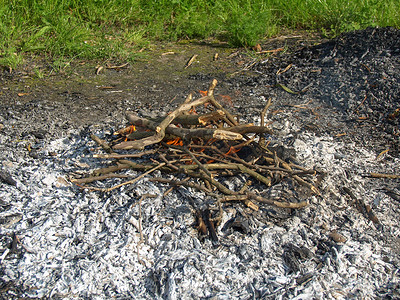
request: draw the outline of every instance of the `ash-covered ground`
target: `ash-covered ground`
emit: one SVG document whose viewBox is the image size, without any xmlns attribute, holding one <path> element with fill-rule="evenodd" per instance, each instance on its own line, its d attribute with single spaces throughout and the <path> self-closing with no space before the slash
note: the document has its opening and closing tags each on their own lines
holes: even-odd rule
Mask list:
<svg viewBox="0 0 400 300">
<path fill-rule="evenodd" d="M 370 178 L 369 173 L 400 174 L 399 141 L 400 76 L 398 72 L 400 61 L 399 31 L 391 28 L 365 30 L 346 34 L 334 40 L 312 46 L 301 47 L 280 55 L 271 55 L 253 66 L 253 74 L 226 78 L 220 74 L 216 93 L 231 95 L 233 104 L 229 109 L 249 122 L 259 123 L 261 111 L 270 97 L 273 105 L 266 116 L 276 134 L 267 137 L 273 146 L 295 155 L 296 161 L 306 168 L 316 168 L 325 174 L 320 183 L 321 197 L 297 190 L 297 196 L 310 202 L 306 208 L 288 211 L 265 205 L 257 213 L 239 203 L 225 206 L 222 223 L 217 229 L 221 244 L 217 248 L 207 239 L 200 239 L 194 225 L 195 218 L 188 196 L 212 206 L 213 200 L 193 190 L 180 188 L 165 197 L 161 196 L 168 186 L 149 182 L 146 178 L 135 185 L 123 187 L 110 193 L 84 191 L 69 182 L 70 175 L 87 174 L 105 163 L 91 156 L 100 151 L 90 137 L 91 132 L 106 138 L 125 124 L 123 113 L 127 108 L 146 115 L 164 114 L 173 109 L 193 89 L 204 91 L 214 74 L 187 76 L 187 89 L 179 84 L 176 102 L 173 94 L 164 93 L 165 101 L 149 102 L 149 96 L 162 93 L 163 86 L 156 82 L 145 98 L 130 90 L 96 99 L 79 90 L 79 85 L 70 90 L 57 90 L 59 102 L 34 92 L 26 102 L 19 96 L 2 91 L 0 117 L 1 180 L 0 201 L 0 293 L 3 298 L 130 299 L 249 299 L 253 298 L 274 299 L 400 299 L 400 196 L 399 179 Z M 290 182 L 283 182 L 263 192 L 277 199 L 290 197 Z M 359 201 L 370 206 L 378 221 L 374 222 L 357 207 Z M 139 207 L 141 207 L 144 242 L 139 244 Z M 182 83 L 183 79 L 172 76 L 168 86 Z M 157 198 L 143 198 L 139 206 L 139 200 L 144 194 L 156 194 Z M 232 220 L 246 225 L 227 228 Z M 138 174 L 132 171 L 127 174 L 134 177 Z"/>
</svg>

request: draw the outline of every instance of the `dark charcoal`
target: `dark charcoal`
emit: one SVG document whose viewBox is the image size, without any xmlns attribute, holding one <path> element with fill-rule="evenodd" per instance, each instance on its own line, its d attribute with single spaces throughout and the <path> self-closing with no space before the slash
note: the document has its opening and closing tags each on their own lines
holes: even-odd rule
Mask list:
<svg viewBox="0 0 400 300">
<path fill-rule="evenodd" d="M 316 46 L 304 48 L 286 56 L 268 59 L 256 65 L 255 70 L 263 75 L 256 79 L 252 79 L 252 85 L 260 86 L 261 85 L 274 87 L 278 98 L 286 97 L 297 98 L 303 103 L 311 100 L 320 102 L 341 112 L 350 121 L 349 125 L 356 128 L 367 124 L 372 127 L 364 128 L 369 131 L 369 137 L 360 137 L 363 141 L 371 139 L 371 135 L 377 137 L 376 132 L 388 141 L 394 151 L 398 151 L 400 128 L 400 119 L 396 111 L 400 106 L 400 75 L 398 71 L 400 67 L 400 30 L 389 28 L 369 28 L 365 30 L 352 32 L 342 35 L 335 39 Z M 278 82 L 294 91 L 303 91 L 298 95 L 291 95 L 276 85 Z M 278 70 L 283 70 L 291 63 L 291 68 L 277 76 Z M 362 123 L 357 122 L 361 116 L 368 121 Z"/>
<path fill-rule="evenodd" d="M 17 183 L 11 176 L 7 171 L 0 170 L 0 181 L 9 185 L 16 186 L 17 184 Z"/>
<path fill-rule="evenodd" d="M 291 243 L 288 243 L 285 247 L 284 246 L 285 250 L 283 254 L 283 258 L 287 267 L 289 268 L 290 272 L 297 272 L 301 270 L 301 262 L 313 256 L 312 252 L 310 250 L 303 246 L 299 247 Z"/>
</svg>

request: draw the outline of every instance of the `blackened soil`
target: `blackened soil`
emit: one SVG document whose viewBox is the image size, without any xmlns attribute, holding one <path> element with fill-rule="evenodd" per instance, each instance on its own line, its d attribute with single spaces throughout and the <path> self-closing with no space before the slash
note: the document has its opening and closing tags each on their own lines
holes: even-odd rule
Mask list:
<svg viewBox="0 0 400 300">
<path fill-rule="evenodd" d="M 347 33 L 335 39 L 312 46 L 308 46 L 288 54 L 268 58 L 256 65 L 253 69 L 261 75 L 246 82 L 246 84 L 253 85 L 258 92 L 263 89 L 266 96 L 276 100 L 282 107 L 289 105 L 300 112 L 296 115 L 302 119 L 317 131 L 329 132 L 334 136 L 339 136 L 345 140 L 355 140 L 365 146 L 371 146 L 377 151 L 389 149 L 392 154 L 398 155 L 399 149 L 400 119 L 399 115 L 400 105 L 400 31 L 393 28 L 369 28 L 365 30 Z M 339 119 L 341 124 L 336 123 L 333 119 Z M 296 93 L 292 95 L 285 87 Z M 313 114 L 314 122 L 308 117 Z"/>
</svg>

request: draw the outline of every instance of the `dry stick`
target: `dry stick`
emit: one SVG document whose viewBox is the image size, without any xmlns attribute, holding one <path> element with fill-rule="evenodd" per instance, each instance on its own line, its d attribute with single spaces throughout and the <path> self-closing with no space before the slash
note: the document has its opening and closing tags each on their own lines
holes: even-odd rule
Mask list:
<svg viewBox="0 0 400 300">
<path fill-rule="evenodd" d="M 107 168 L 101 168 L 94 171 L 93 174 L 99 175 L 104 174 L 106 174 L 110 172 L 113 172 L 124 169 L 129 169 L 146 171 L 154 167 L 156 165 L 152 164 L 141 164 L 137 163 L 127 160 L 121 160 L 120 163 L 115 166 L 105 167 Z"/>
<path fill-rule="evenodd" d="M 321 195 L 320 191 L 312 184 L 306 181 L 297 175 L 293 175 L 292 178 L 294 179 L 300 184 L 307 187 L 314 193 L 319 196 L 320 195 Z M 293 171 L 292 167 L 280 158 L 276 156 L 276 158 L 283 167 L 293 172 Z"/>
<path fill-rule="evenodd" d="M 395 174 L 391 174 L 375 173 L 370 173 L 370 176 L 374 178 L 381 178 L 396 179 L 400 178 L 400 175 Z"/>
<path fill-rule="evenodd" d="M 170 145 L 171 148 L 185 151 L 186 153 L 190 155 L 193 160 L 204 173 L 204 178 L 209 182 L 215 186 L 222 192 L 225 194 L 232 194 L 232 192 L 220 183 L 213 179 L 211 174 L 208 169 L 212 165 L 218 165 L 216 164 L 210 164 L 204 165 L 200 163 L 192 152 L 191 152 L 185 147 L 174 146 Z M 271 185 L 271 179 L 267 178 L 243 165 L 237 164 L 222 164 L 222 169 L 237 169 L 244 173 L 248 174 L 259 181 L 269 186 Z"/>
<path fill-rule="evenodd" d="M 192 56 L 187 63 L 185 67 L 186 70 L 194 61 L 197 57 L 199 55 L 196 54 Z"/>
<path fill-rule="evenodd" d="M 163 193 L 163 197 L 167 196 L 175 187 L 176 186 L 173 186 L 171 187 Z M 191 177 L 187 177 L 180 182 L 187 182 L 190 178 Z"/>
<path fill-rule="evenodd" d="M 208 195 L 216 198 L 223 202 L 232 201 L 242 201 L 251 208 L 258 211 L 258 206 L 251 202 L 250 200 L 254 200 L 263 203 L 277 206 L 283 208 L 291 208 L 295 209 L 304 207 L 308 205 L 308 201 L 304 201 L 297 203 L 283 202 L 271 200 L 257 195 L 254 193 L 248 193 L 243 195 L 237 194 L 235 192 L 228 190 L 228 193 L 224 193 L 226 196 L 221 196 L 215 193 L 209 191 L 204 187 L 200 185 L 191 182 L 187 182 L 165 179 L 165 178 L 156 177 L 148 180 L 152 182 L 156 182 L 167 183 L 173 185 L 180 186 L 180 185 L 197 189 L 197 190 L 202 191 Z M 194 173 L 193 177 L 200 177 L 202 176 Z"/>
<path fill-rule="evenodd" d="M 243 165 L 237 164 L 238 167 L 240 171 L 241 171 L 248 174 L 259 181 L 267 185 L 268 187 L 271 186 L 271 178 L 268 178 L 258 173 Z"/>
<path fill-rule="evenodd" d="M 130 158 L 138 158 L 143 156 L 152 154 L 156 153 L 156 150 L 147 150 L 149 151 L 144 151 L 139 153 L 129 154 L 94 154 L 93 157 L 96 158 L 104 158 L 108 159 L 113 158 L 113 159 Z"/>
<path fill-rule="evenodd" d="M 302 201 L 297 203 L 276 201 L 268 199 L 251 192 L 249 192 L 243 195 L 229 195 L 221 197 L 221 201 L 224 202 L 233 201 L 237 201 L 254 200 L 263 203 L 278 206 L 276 207 L 287 208 L 291 208 L 295 209 L 302 208 L 308 205 L 308 201 Z"/>
<path fill-rule="evenodd" d="M 216 86 L 218 82 L 216 79 L 213 79 L 211 85 L 209 87 L 207 94 L 208 96 L 213 97 L 214 95 L 214 91 Z"/>
<path fill-rule="evenodd" d="M 113 166 L 105 168 L 102 168 L 94 171 L 93 174 L 98 175 L 110 173 L 129 168 L 129 164 L 126 164 L 127 160 L 122 160 L 116 165 L 118 166 Z M 107 153 L 112 154 L 116 154 L 106 142 L 98 137 L 92 133 L 91 137 L 93 141 L 94 141 L 106 151 Z"/>
<path fill-rule="evenodd" d="M 252 182 L 251 180 L 247 180 L 244 185 L 243 185 L 239 191 L 239 194 L 243 194 L 248 188 L 252 183 Z"/>
<path fill-rule="evenodd" d="M 224 153 L 217 148 L 213 146 L 213 150 L 215 151 L 224 157 L 229 157 L 230 159 L 235 161 L 241 164 L 250 168 L 252 168 L 255 166 L 251 164 L 238 157 L 229 156 Z"/>
<path fill-rule="evenodd" d="M 125 182 L 122 183 L 109 188 L 105 188 L 89 187 L 83 187 L 85 188 L 93 190 L 96 190 L 105 192 L 109 192 L 120 187 L 128 184 L 132 184 L 138 181 L 147 175 L 160 168 L 166 165 L 166 163 L 160 163 L 159 165 L 151 169 L 135 178 L 135 179 Z"/>
<path fill-rule="evenodd" d="M 255 203 L 254 204 L 251 200 L 247 199 L 243 201 L 246 206 L 258 212 L 259 208 Z M 247 180 L 245 184 L 242 187 L 239 192 L 239 194 L 244 194 L 245 192 L 252 183 L 250 180 Z"/>
<path fill-rule="evenodd" d="M 208 96 L 210 96 L 210 103 L 216 108 L 224 112 L 228 121 L 229 121 L 228 124 L 232 126 L 232 125 L 235 126 L 239 125 L 239 124 L 235 119 L 232 114 L 223 107 L 220 103 L 216 101 L 213 95 L 213 89 L 211 95 L 210 93 L 210 89 L 208 92 Z"/>
<path fill-rule="evenodd" d="M 203 181 L 207 189 L 211 191 L 213 190 L 213 188 L 210 183 L 209 181 Z"/>
<path fill-rule="evenodd" d="M 187 147 L 183 147 L 183 150 L 186 152 L 205 174 L 206 175 L 210 178 L 210 181 L 206 180 L 204 182 L 207 188 L 207 189 L 212 190 L 211 183 L 216 180 L 214 180 L 212 175 L 195 156 Z"/>
<path fill-rule="evenodd" d="M 143 194 L 139 199 L 139 219 L 138 224 L 140 236 L 140 240 L 137 244 L 137 256 L 138 260 L 141 264 L 145 265 L 145 263 L 140 259 L 139 248 L 140 244 L 144 242 L 144 238 L 142 228 L 142 213 L 141 206 L 142 200 L 143 200 L 147 198 L 154 198 L 157 196 L 153 194 Z"/>
<path fill-rule="evenodd" d="M 211 98 L 214 99 L 210 101 L 213 105 L 215 107 L 218 109 L 223 111 L 225 115 L 224 119 L 226 123 L 230 126 L 235 126 L 239 125 L 238 121 L 236 120 L 235 119 L 226 109 L 222 107 L 222 105 L 217 102 L 214 97 Z"/>
<path fill-rule="evenodd" d="M 226 128 L 222 128 L 225 130 L 234 132 L 242 134 L 251 133 L 258 133 L 256 134 L 266 133 L 273 134 L 273 132 L 270 128 L 263 126 L 259 126 L 247 124 L 243 124 L 245 125 L 239 125 Z"/>
<path fill-rule="evenodd" d="M 97 135 L 92 134 L 91 137 L 92 140 L 94 141 L 103 148 L 106 152 L 110 154 L 113 153 L 114 153 L 111 147 L 103 140 L 96 136 Z"/>
<path fill-rule="evenodd" d="M 320 191 L 312 184 L 306 181 L 297 175 L 293 175 L 292 178 L 296 180 L 299 184 L 307 187 L 315 194 L 319 196 L 321 195 Z"/>
<path fill-rule="evenodd" d="M 295 209 L 302 208 L 308 205 L 308 201 L 302 201 L 297 203 L 289 202 L 284 202 L 267 199 L 254 193 L 250 192 L 246 193 L 249 195 L 250 199 L 252 199 L 262 203 L 270 204 L 283 208 L 291 208 Z"/>
<path fill-rule="evenodd" d="M 182 138 L 184 140 L 188 140 L 192 138 L 203 138 L 208 140 L 213 138 L 221 140 L 239 140 L 243 138 L 241 134 L 227 128 L 218 129 L 212 128 L 196 128 L 192 129 L 177 127 L 171 124 L 165 128 L 165 134 L 169 134 L 178 137 Z M 141 126 L 148 128 L 148 129 L 157 130 L 157 123 L 153 121 L 143 118 L 131 113 L 127 113 L 126 116 L 128 120 L 132 125 Z M 137 138 L 137 134 L 133 133 L 129 135 L 128 134 L 128 138 L 133 139 Z M 155 136 L 153 133 L 146 132 L 147 135 Z M 240 128 L 237 130 L 247 130 L 244 128 Z M 131 141 L 129 142 L 123 142 L 126 143 L 130 143 L 135 141 Z M 121 145 L 121 143 L 117 145 Z"/>
<path fill-rule="evenodd" d="M 207 195 L 209 196 L 216 197 L 218 196 L 218 194 L 211 192 L 204 187 L 198 184 L 192 182 L 173 180 L 160 177 L 153 177 L 155 178 L 150 178 L 149 181 L 154 182 L 158 182 L 165 183 L 176 186 L 183 186 L 193 188 L 203 192 Z"/>
<path fill-rule="evenodd" d="M 199 164 L 195 165 L 181 165 L 180 168 L 188 171 L 199 168 L 203 170 L 209 179 L 209 182 L 214 185 L 220 185 L 216 187 L 226 194 L 227 192 L 225 187 L 221 184 L 215 181 L 210 175 L 210 170 L 218 170 L 225 169 L 238 170 L 251 176 L 261 182 L 269 186 L 271 185 L 271 179 L 264 176 L 244 165 L 248 163 L 240 159 L 235 159 L 231 157 L 231 158 L 240 162 L 245 164 L 230 163 L 214 164 L 210 164 L 202 165 L 199 161 Z M 141 170 L 146 171 L 147 169 L 146 175 L 154 170 L 165 166 L 168 164 L 167 168 L 163 168 L 163 171 L 168 172 L 177 171 L 175 166 L 171 166 L 171 162 L 166 162 L 156 166 L 153 164 L 140 164 L 132 162 L 127 160 L 123 160 L 124 164 L 119 166 L 113 166 L 108 168 L 96 170 L 96 174 L 103 174 L 111 170 L 129 168 L 136 170 Z M 296 181 L 297 180 L 311 188 L 313 186 L 296 176 Z M 170 147 L 175 149 L 184 150 L 180 147 L 170 145 Z M 98 179 L 94 178 L 92 181 L 89 176 L 86 182 L 90 182 Z M 122 184 L 122 185 L 130 183 L 130 180 L 126 183 Z M 205 168 L 208 171 L 204 171 Z M 119 187 L 117 186 L 111 189 Z M 218 152 L 222 153 L 217 149 Z"/>
<path fill-rule="evenodd" d="M 185 173 L 192 177 L 200 178 L 208 181 L 213 185 L 221 192 L 224 194 L 228 195 L 232 195 L 237 193 L 233 191 L 232 191 L 228 188 L 203 172 L 195 172 L 187 170 L 185 170 Z"/>
<path fill-rule="evenodd" d="M 208 170 L 206 171 L 215 170 L 238 170 L 251 176 L 261 182 L 269 186 L 271 185 L 271 179 L 264 176 L 258 173 L 243 165 L 234 163 L 229 163 L 215 164 L 211 163 L 213 164 L 206 164 L 202 166 Z M 201 168 L 197 165 L 183 165 L 182 164 L 181 169 L 186 170 L 186 172 L 190 172 L 194 173 L 194 169 Z M 216 184 L 221 184 L 217 182 L 211 177 L 210 179 L 213 181 L 209 182 L 215 185 Z M 227 192 L 223 192 L 220 188 L 216 187 L 219 189 L 224 193 L 227 194 L 231 194 L 229 193 L 233 191 Z"/>
<path fill-rule="evenodd" d="M 129 160 L 119 160 L 119 165 L 106 168 L 102 168 L 95 171 L 93 173 L 98 175 L 102 174 L 106 174 L 109 172 L 115 172 L 115 171 L 129 168 L 134 169 L 147 170 L 154 166 L 143 165 L 135 163 Z M 96 135 L 92 134 L 91 137 L 95 142 L 99 145 L 108 153 L 112 155 L 116 154 L 108 144 L 103 140 L 96 136 Z"/>
<path fill-rule="evenodd" d="M 213 93 L 217 83 L 217 80 L 214 79 L 211 84 L 209 88 L 208 95 L 210 96 L 206 96 L 189 103 L 184 103 L 180 106 L 174 111 L 165 118 L 155 129 L 156 133 L 154 136 L 135 141 L 123 142 L 114 146 L 115 149 L 142 149 L 146 146 L 160 142 L 164 138 L 165 134 L 165 130 L 168 125 L 178 116 L 184 112 L 189 110 L 193 107 L 204 104 L 209 101 L 213 98 Z"/>
<path fill-rule="evenodd" d="M 210 123 L 212 121 L 216 121 L 223 120 L 225 116 L 224 112 L 221 110 L 217 110 L 202 114 L 197 115 L 193 114 L 183 114 L 179 116 L 178 116 L 171 122 L 172 124 L 191 125 L 206 125 Z M 150 121 L 151 121 L 155 123 L 159 123 L 165 118 L 161 117 L 159 118 L 149 119 L 143 118 Z M 134 115 L 134 113 L 132 112 L 127 112 L 127 114 Z M 126 131 L 131 130 L 129 126 Z M 188 103 L 186 101 L 186 99 L 184 103 Z M 121 134 L 125 134 L 122 131 Z"/>
<path fill-rule="evenodd" d="M 93 174 L 97 175 L 106 174 L 110 172 L 113 172 L 124 169 L 130 169 L 143 171 L 147 171 L 154 167 L 158 165 L 158 164 L 151 163 L 145 164 L 136 163 L 132 161 L 126 160 L 123 160 L 119 161 L 124 163 L 122 164 L 121 164 L 104 168 L 101 168 L 94 171 Z M 174 172 L 174 168 L 166 165 L 161 168 L 161 171 L 168 173 Z M 182 162 L 191 161 L 190 159 L 179 159 L 181 160 L 176 160 L 168 162 L 170 163 L 170 164 L 178 162 Z M 186 165 L 187 168 L 191 168 L 190 165 Z M 197 166 L 193 165 L 192 168 L 197 168 Z"/>
<path fill-rule="evenodd" d="M 269 98 L 267 103 L 261 113 L 261 126 L 264 127 L 265 121 L 265 116 L 267 111 L 271 105 L 272 101 L 271 102 L 271 98 Z M 264 136 L 260 134 L 260 136 L 258 144 L 261 146 L 265 146 L 265 138 Z"/>
<path fill-rule="evenodd" d="M 85 178 L 75 179 L 71 179 L 71 182 L 78 184 L 83 184 L 106 179 L 111 178 L 126 178 L 130 177 L 127 175 L 123 175 L 119 174 L 110 173 L 108 174 L 107 174 L 99 176 L 92 176 Z"/>
<path fill-rule="evenodd" d="M 160 158 L 165 162 L 167 166 L 175 170 L 175 171 L 179 171 L 179 168 L 173 165 L 172 164 L 170 161 L 168 161 L 164 154 L 159 154 L 159 158 Z"/>
<path fill-rule="evenodd" d="M 280 160 L 278 158 L 276 151 L 274 151 L 273 156 L 274 154 L 273 160 L 274 158 L 274 166 L 277 168 L 279 168 Z"/>
<path fill-rule="evenodd" d="M 116 149 L 142 149 L 147 146 L 158 143 L 164 138 L 165 134 L 165 130 L 168 125 L 179 115 L 183 112 L 189 110 L 193 107 L 204 104 L 210 100 L 210 96 L 206 96 L 189 103 L 184 103 L 175 110 L 165 117 L 163 121 L 155 128 L 156 134 L 150 137 L 145 138 L 138 140 L 119 143 L 112 148 Z"/>
<path fill-rule="evenodd" d="M 230 162 L 224 159 L 223 159 L 216 157 L 211 156 L 203 153 L 194 153 L 194 155 L 204 158 L 214 161 L 217 161 L 222 163 L 229 164 Z"/>
<path fill-rule="evenodd" d="M 159 154 L 159 156 L 165 163 L 166 161 L 167 166 L 170 167 L 176 171 L 179 171 L 179 168 L 171 164 L 166 158 L 164 154 Z M 170 193 L 174 188 L 173 185 L 172 187 L 168 189 L 168 190 L 163 193 L 163 197 L 164 197 Z M 190 178 L 185 178 L 184 181 L 189 179 Z"/>
<path fill-rule="evenodd" d="M 255 167 L 250 165 L 242 159 L 229 156 L 230 159 L 240 162 L 243 165 L 235 164 L 239 170 L 250 175 L 261 182 L 265 183 L 267 186 L 271 186 L 271 179 L 264 176 L 246 167 L 246 165 L 250 167 Z M 294 179 L 300 184 L 306 186 L 314 193 L 318 195 L 321 194 L 317 188 L 297 175 L 293 175 L 293 179 Z M 289 174 L 294 174 L 293 169 L 284 161 L 277 156 L 275 157 L 282 166 L 286 169 Z M 212 169 L 215 164 L 206 164 L 207 169 Z M 218 149 L 214 147 L 213 151 L 214 150 L 227 157 L 227 156 Z M 231 165 L 233 164 L 226 164 L 224 168 L 232 168 Z M 284 169 L 273 167 L 279 171 L 284 171 Z M 259 166 L 260 169 L 265 169 L 267 167 Z M 275 159 L 271 159 L 273 163 Z"/>
<path fill-rule="evenodd" d="M 193 94 L 191 93 L 189 93 L 189 94 L 186 98 L 184 102 L 186 104 L 191 102 L 193 98 Z"/>
<path fill-rule="evenodd" d="M 123 164 L 117 163 L 117 165 L 112 166 L 108 167 L 100 168 L 92 172 L 93 176 L 99 176 L 102 174 L 106 174 L 111 173 L 122 170 L 131 168 L 129 164 Z"/>
<path fill-rule="evenodd" d="M 187 149 L 187 147 L 182 147 L 182 150 L 186 152 L 199 167 L 204 173 L 212 179 L 212 175 L 211 174 L 203 165 L 195 156 L 192 152 Z"/>
<path fill-rule="evenodd" d="M 267 103 L 261 113 L 261 126 L 263 127 L 265 123 L 265 116 L 267 111 L 271 105 L 272 103 L 271 98 L 269 98 Z"/>
</svg>

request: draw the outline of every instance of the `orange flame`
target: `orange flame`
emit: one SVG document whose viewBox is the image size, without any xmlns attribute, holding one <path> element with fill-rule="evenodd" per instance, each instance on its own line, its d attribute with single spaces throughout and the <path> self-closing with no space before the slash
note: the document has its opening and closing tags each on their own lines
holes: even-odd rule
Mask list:
<svg viewBox="0 0 400 300">
<path fill-rule="evenodd" d="M 199 92 L 203 97 L 208 95 L 208 91 L 203 91 L 199 90 Z"/>
<path fill-rule="evenodd" d="M 239 148 L 238 149 L 232 146 L 231 146 L 228 152 L 224 154 L 226 155 L 224 156 L 227 156 L 231 154 L 236 153 L 240 151 L 241 147 Z"/>
<path fill-rule="evenodd" d="M 178 137 L 173 140 L 170 140 L 166 142 L 169 145 L 176 145 L 183 146 L 183 142 L 181 138 Z"/>
<path fill-rule="evenodd" d="M 136 132 L 136 127 L 134 125 L 130 125 L 129 127 L 129 131 L 128 134 L 133 133 L 135 130 Z"/>
<path fill-rule="evenodd" d="M 127 129 L 127 130 L 124 134 L 128 135 L 134 132 L 135 130 L 136 132 L 136 127 L 134 125 L 130 125 Z M 125 142 L 128 141 L 128 137 L 126 136 L 124 140 Z"/>
</svg>

